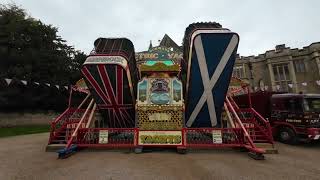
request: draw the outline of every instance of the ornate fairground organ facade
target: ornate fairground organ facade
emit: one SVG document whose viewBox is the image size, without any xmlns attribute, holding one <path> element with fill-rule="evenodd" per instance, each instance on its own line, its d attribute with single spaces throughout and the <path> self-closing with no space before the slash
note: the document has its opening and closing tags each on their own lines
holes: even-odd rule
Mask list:
<svg viewBox="0 0 320 180">
<path fill-rule="evenodd" d="M 179 53 L 173 53 L 171 49 L 163 47 L 156 47 L 143 54 L 140 54 L 140 57 L 147 57 L 139 60 L 142 61 L 138 67 L 141 78 L 137 86 L 136 115 L 136 127 L 142 130 L 139 134 L 139 144 L 180 144 L 182 140 L 181 130 L 184 124 L 184 111 L 183 88 L 182 83 L 179 77 L 181 69 L 175 57 L 179 57 Z M 154 132 L 158 130 L 163 132 Z M 166 132 L 163 130 L 170 130 Z"/>
</svg>

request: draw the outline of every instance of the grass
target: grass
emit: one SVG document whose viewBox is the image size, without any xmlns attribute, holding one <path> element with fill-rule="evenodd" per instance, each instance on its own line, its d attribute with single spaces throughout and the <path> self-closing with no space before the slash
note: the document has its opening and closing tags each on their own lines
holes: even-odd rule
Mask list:
<svg viewBox="0 0 320 180">
<path fill-rule="evenodd" d="M 3 137 L 15 136 L 20 135 L 31 134 L 40 133 L 49 132 L 50 130 L 50 126 L 48 125 L 23 125 L 25 126 L 8 127 L 0 128 L 0 138 Z"/>
</svg>

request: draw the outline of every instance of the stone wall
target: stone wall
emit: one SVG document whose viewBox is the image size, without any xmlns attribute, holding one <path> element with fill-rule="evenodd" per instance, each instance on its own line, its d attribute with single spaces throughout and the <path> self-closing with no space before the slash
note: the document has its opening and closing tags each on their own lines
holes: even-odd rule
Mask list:
<svg viewBox="0 0 320 180">
<path fill-rule="evenodd" d="M 0 127 L 8 127 L 24 125 L 44 125 L 48 124 L 48 125 L 60 114 L 54 113 L 50 113 L 46 114 L 42 113 L 37 113 L 33 114 L 29 113 L 0 113 Z"/>
</svg>

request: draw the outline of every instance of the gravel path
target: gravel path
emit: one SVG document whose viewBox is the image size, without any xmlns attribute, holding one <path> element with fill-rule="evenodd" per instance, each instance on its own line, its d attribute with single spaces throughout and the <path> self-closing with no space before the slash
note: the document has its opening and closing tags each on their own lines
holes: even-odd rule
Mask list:
<svg viewBox="0 0 320 180">
<path fill-rule="evenodd" d="M 158 152 L 138 154 L 121 152 L 103 151 L 94 152 L 82 151 L 64 160 L 57 159 L 57 154 L 53 152 L 45 152 L 45 148 L 48 138 L 48 133 L 37 134 L 4 138 L 0 138 L 0 180 L 15 179 L 53 179 L 57 180 L 62 179 L 102 179 L 106 180 L 121 179 L 182 179 L 186 180 L 191 179 L 257 179 L 261 180 L 266 179 L 316 179 L 320 180 L 320 144 L 304 146 L 291 146 L 277 143 L 279 154 L 266 155 L 266 160 L 262 161 L 257 161 L 248 157 L 246 153 L 238 152 L 231 150 L 197 151 L 182 155 L 171 152 Z"/>
</svg>

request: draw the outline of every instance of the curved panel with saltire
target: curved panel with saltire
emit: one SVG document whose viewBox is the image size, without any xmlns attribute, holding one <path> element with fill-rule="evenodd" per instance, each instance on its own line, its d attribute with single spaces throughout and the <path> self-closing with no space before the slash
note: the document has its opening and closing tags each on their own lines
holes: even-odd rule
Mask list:
<svg viewBox="0 0 320 180">
<path fill-rule="evenodd" d="M 224 28 L 218 23 L 212 22 L 214 23 L 196 23 L 192 24 L 186 29 L 183 43 L 184 49 L 184 58 L 186 66 L 185 71 L 187 77 L 184 84 L 185 85 L 186 117 L 186 127 L 221 127 L 220 119 L 223 106 L 233 69 L 238 47 L 239 37 L 236 33 Z"/>
<path fill-rule="evenodd" d="M 94 126 L 98 127 L 121 128 L 131 128 L 135 126 L 135 113 L 136 85 L 138 80 L 138 76 L 135 57 L 134 47 L 131 41 L 125 38 L 98 38 L 94 43 L 94 51 L 85 61 L 81 70 L 82 73 L 85 78 L 87 85 L 92 95 L 103 118 Z"/>
</svg>

